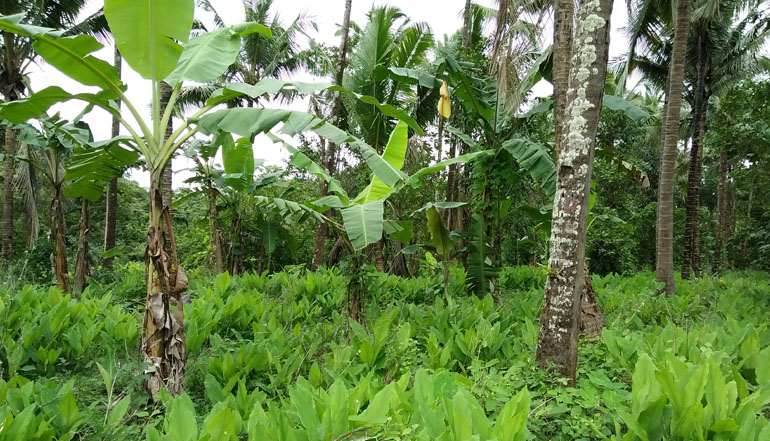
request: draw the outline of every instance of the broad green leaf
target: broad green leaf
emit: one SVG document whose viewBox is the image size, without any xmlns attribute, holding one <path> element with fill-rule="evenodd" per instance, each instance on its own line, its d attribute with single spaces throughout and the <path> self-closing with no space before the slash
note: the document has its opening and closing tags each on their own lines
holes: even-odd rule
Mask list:
<svg viewBox="0 0 770 441">
<path fill-rule="evenodd" d="M 195 2 L 191 0 L 104 0 L 104 14 L 121 55 L 132 68 L 144 78 L 159 81 L 169 75 L 174 69 L 183 50 L 179 42 L 183 43 L 187 42 L 192 28 Z"/>
<path fill-rule="evenodd" d="M 411 221 L 403 221 L 385 220 L 383 225 L 385 233 L 405 244 L 408 244 L 411 240 L 413 233 L 413 225 Z"/>
<path fill-rule="evenodd" d="M 341 210 L 346 232 L 355 250 L 360 250 L 371 244 L 378 242 L 382 238 L 383 224 L 384 206 L 382 201 L 375 201 L 369 203 L 351 206 Z"/>
<path fill-rule="evenodd" d="M 264 248 L 267 255 L 271 255 L 275 251 L 277 238 L 277 226 L 275 222 L 269 219 L 265 219 L 262 227 Z"/>
<path fill-rule="evenodd" d="M 0 18 L 0 30 L 32 39 L 34 50 L 50 64 L 73 79 L 86 85 L 101 87 L 103 89 L 110 89 L 122 87 L 115 67 L 108 63 L 90 54 L 104 47 L 94 37 L 87 35 L 80 35 L 73 37 L 59 38 L 62 32 L 47 28 L 26 25 L 21 23 L 24 13 L 10 16 L 4 16 Z"/>
<path fill-rule="evenodd" d="M 75 399 L 71 391 L 63 396 L 58 405 L 59 415 L 63 427 L 70 429 L 78 422 L 79 411 Z"/>
<path fill-rule="evenodd" d="M 524 441 L 527 437 L 527 430 L 526 425 L 530 408 L 530 401 L 527 389 L 523 389 L 515 396 L 508 401 L 498 416 L 495 425 L 493 432 L 493 436 L 499 441 Z"/>
<path fill-rule="evenodd" d="M 184 394 L 176 397 L 170 402 L 167 412 L 167 416 L 165 420 L 166 428 L 166 432 L 174 441 L 197 441 L 198 437 L 198 431 L 193 402 L 188 395 Z"/>
<path fill-rule="evenodd" d="M 253 33 L 258 33 L 270 39 L 272 34 L 269 28 L 257 23 L 248 23 L 237 26 L 219 29 L 196 36 L 183 45 L 184 48 L 176 67 L 165 79 L 168 84 L 175 86 L 184 81 L 193 81 L 203 83 L 210 82 L 221 76 L 230 65 L 234 63 L 241 48 L 241 37 Z"/>
<path fill-rule="evenodd" d="M 403 122 L 399 121 L 391 134 L 388 142 L 382 156 L 385 161 L 397 170 L 401 170 L 405 160 L 408 143 L 408 126 Z M 373 176 L 369 185 L 355 198 L 354 203 L 366 203 L 380 200 L 392 190 L 392 187 L 387 185 L 375 175 Z"/>
<path fill-rule="evenodd" d="M 236 440 L 238 435 L 240 423 L 232 409 L 225 407 L 224 403 L 218 403 L 212 410 L 204 423 L 203 434 L 203 439 L 210 441 L 225 441 Z M 175 441 L 183 441 L 176 438 Z"/>
<path fill-rule="evenodd" d="M 494 250 L 488 245 L 488 241 L 484 219 L 480 213 L 474 213 L 472 217 L 467 246 L 468 256 L 467 265 L 468 279 L 471 287 L 477 295 L 482 296 L 488 293 L 490 289 L 490 280 L 496 277 L 500 269 L 492 265 L 489 256 L 493 254 Z"/>
<path fill-rule="evenodd" d="M 449 232 L 445 226 L 442 218 L 435 207 L 431 207 L 426 211 L 427 223 L 431 238 L 431 244 L 442 257 L 444 259 L 446 259 L 453 248 L 454 248 L 455 244 L 449 236 Z"/>
<path fill-rule="evenodd" d="M 387 185 L 392 186 L 406 178 L 404 174 L 386 161 L 370 146 L 361 140 L 330 124 L 306 112 L 273 109 L 255 108 L 234 108 L 220 110 L 202 117 L 198 122 L 198 129 L 204 134 L 210 134 L 222 130 L 234 133 L 249 138 L 259 134 L 268 132 L 280 123 L 284 123 L 281 132 L 291 136 L 304 132 L 312 131 L 336 144 L 347 144 L 350 149 L 359 153 L 375 175 Z"/>
<path fill-rule="evenodd" d="M 418 84 L 423 87 L 428 88 L 441 88 L 442 82 L 434 76 L 428 73 L 415 69 L 396 67 L 390 67 L 389 70 L 391 77 L 399 81 L 411 84 Z"/>
<path fill-rule="evenodd" d="M 346 207 L 349 203 L 349 199 L 339 180 L 336 179 L 329 174 L 328 171 L 310 159 L 309 157 L 281 138 L 271 133 L 266 134 L 276 143 L 282 144 L 289 152 L 293 154 L 290 164 L 302 170 L 305 170 L 319 178 L 327 182 L 329 191 L 337 195 L 339 201 Z M 331 208 L 341 208 L 341 206 L 327 205 Z M 320 206 L 324 205 L 314 204 Z"/>
<path fill-rule="evenodd" d="M 603 105 L 612 110 L 619 110 L 624 112 L 628 117 L 637 122 L 642 122 L 648 120 L 650 117 L 649 113 L 623 98 L 615 95 L 603 95 Z"/>
<path fill-rule="evenodd" d="M 542 145 L 523 138 L 513 138 L 503 143 L 503 148 L 509 152 L 519 164 L 533 179 L 544 191 L 548 197 L 552 199 L 555 195 L 556 183 L 556 166 L 547 148 Z"/>
<path fill-rule="evenodd" d="M 110 113 L 117 114 L 117 110 L 112 107 L 108 99 L 109 92 L 101 92 L 97 94 L 84 93 L 78 94 L 72 94 L 63 90 L 57 86 L 51 86 L 25 98 L 14 101 L 3 103 L 0 107 L 0 118 L 5 119 L 15 124 L 19 124 L 24 123 L 31 119 L 45 116 L 47 111 L 55 104 L 71 100 L 78 100 L 86 102 L 89 106 L 96 105 L 111 112 Z"/>
<path fill-rule="evenodd" d="M 239 176 L 230 179 L 226 179 L 228 184 L 237 190 L 243 190 L 247 188 L 253 180 L 255 165 L 252 142 L 247 138 L 241 138 L 234 142 L 231 137 L 226 137 L 225 141 L 222 146 L 222 156 L 225 173 L 230 175 Z"/>
<path fill-rule="evenodd" d="M 100 143 L 75 149 L 66 170 L 66 179 L 70 182 L 64 189 L 64 194 L 69 197 L 83 197 L 91 201 L 97 201 L 103 193 L 105 184 L 115 177 L 123 173 L 126 168 L 134 164 L 140 156 L 135 151 L 124 148 L 119 144 L 120 138 L 112 142 Z"/>
<path fill-rule="evenodd" d="M 327 436 L 328 439 L 335 439 L 347 431 L 349 426 L 348 419 L 348 392 L 342 379 L 338 378 L 333 384 L 329 391 L 329 400 L 327 408 L 328 420 L 324 417 L 324 423 L 328 429 Z"/>
<path fill-rule="evenodd" d="M 113 408 L 110 412 L 108 418 L 107 423 L 110 427 L 116 425 L 122 421 L 128 410 L 131 400 L 130 394 L 122 398 Z"/>
</svg>

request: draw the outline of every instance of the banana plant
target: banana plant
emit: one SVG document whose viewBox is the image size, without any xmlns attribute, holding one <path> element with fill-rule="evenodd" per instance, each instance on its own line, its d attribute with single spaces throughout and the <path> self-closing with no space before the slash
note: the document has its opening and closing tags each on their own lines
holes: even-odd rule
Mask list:
<svg viewBox="0 0 770 441">
<path fill-rule="evenodd" d="M 105 0 L 104 12 L 119 51 L 127 64 L 150 83 L 152 94 L 151 118 L 147 120 L 125 93 L 126 87 L 120 80 L 115 67 L 91 55 L 104 46 L 88 34 L 65 37 L 62 31 L 24 24 L 22 14 L 0 17 L 0 30 L 29 39 L 34 49 L 45 61 L 71 78 L 87 86 L 95 86 L 99 91 L 72 94 L 57 86 L 48 87 L 22 100 L 6 103 L 0 106 L 0 117 L 16 124 L 41 116 L 54 104 L 67 101 L 78 101 L 86 104 L 83 115 L 97 106 L 115 117 L 130 135 L 131 148 L 139 154 L 150 174 L 150 200 L 147 248 L 145 254 L 147 296 L 143 330 L 142 349 L 149 376 L 146 386 L 154 397 L 163 387 L 174 395 L 184 391 L 186 354 L 181 295 L 187 288 L 187 277 L 179 265 L 169 211 L 163 204 L 160 192 L 163 170 L 174 153 L 198 132 L 213 133 L 221 128 L 235 133 L 248 131 L 250 135 L 267 132 L 283 122 L 282 131 L 291 135 L 306 131 L 313 131 L 338 143 L 346 143 L 376 169 L 375 173 L 390 186 L 404 180 L 405 176 L 385 161 L 367 144 L 307 113 L 274 109 L 225 109 L 214 111 L 217 106 L 240 96 L 257 97 L 287 89 L 300 93 L 309 93 L 330 88 L 326 85 L 291 84 L 277 80 L 264 80 L 254 85 L 232 84 L 215 91 L 202 108 L 184 120 L 167 137 L 166 132 L 184 81 L 204 83 L 219 77 L 236 59 L 244 36 L 258 33 L 270 39 L 271 31 L 260 24 L 246 23 L 190 37 L 195 6 L 194 0 L 151 1 Z M 103 155 L 93 154 L 72 167 L 88 176 L 105 173 Z M 416 132 L 423 133 L 409 116 L 391 106 L 381 105 L 372 97 L 354 95 L 358 99 L 373 104 L 385 114 L 408 122 Z M 174 89 L 164 111 L 160 112 L 160 82 L 168 83 Z M 115 104 L 120 99 L 133 122 L 123 114 Z M 101 190 L 86 186 L 92 192 Z"/>
</svg>

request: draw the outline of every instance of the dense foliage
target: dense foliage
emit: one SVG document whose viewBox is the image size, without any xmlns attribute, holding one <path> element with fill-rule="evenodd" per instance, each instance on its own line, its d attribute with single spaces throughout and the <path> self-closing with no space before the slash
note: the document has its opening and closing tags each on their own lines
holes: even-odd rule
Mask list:
<svg viewBox="0 0 770 441">
<path fill-rule="evenodd" d="M 131 264 L 117 268 L 118 280 L 92 284 L 79 301 L 39 286 L 5 287 L 0 301 L 4 336 L 0 355 L 4 379 L 0 381 L 0 408 L 6 440 L 95 439 L 199 440 L 270 439 L 286 440 L 385 439 L 466 440 L 471 433 L 484 440 L 669 439 L 764 440 L 770 432 L 766 414 L 770 400 L 770 372 L 765 361 L 770 354 L 770 333 L 759 312 L 769 307 L 770 281 L 765 274 L 732 272 L 720 278 L 684 284 L 680 294 L 671 301 L 657 295 L 652 275 L 594 277 L 593 283 L 609 323 L 601 339 L 581 343 L 578 387 L 566 389 L 533 363 L 537 334 L 535 318 L 540 307 L 545 273 L 530 267 L 506 268 L 501 275 L 502 306 L 489 297 L 480 299 L 464 293 L 461 269 L 455 268 L 450 302 L 444 306 L 439 272 L 426 268 L 423 275 L 409 280 L 368 271 L 366 281 L 369 298 L 366 328 L 338 313 L 345 305 L 347 280 L 333 269 L 311 273 L 297 267 L 269 275 L 194 277 L 185 322 L 190 359 L 187 395 L 164 398 L 162 408 L 148 403 L 137 372 L 138 302 L 142 295 L 143 267 Z"/>
</svg>

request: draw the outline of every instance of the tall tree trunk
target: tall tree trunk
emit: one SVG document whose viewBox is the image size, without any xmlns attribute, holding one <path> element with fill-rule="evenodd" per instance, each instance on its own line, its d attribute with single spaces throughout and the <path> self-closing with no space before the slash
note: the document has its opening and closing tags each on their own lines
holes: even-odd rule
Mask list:
<svg viewBox="0 0 770 441">
<path fill-rule="evenodd" d="M 243 273 L 244 260 L 243 256 L 244 252 L 244 243 L 242 227 L 242 219 L 240 216 L 236 216 L 232 223 L 231 230 L 231 252 L 230 259 L 231 275 L 237 275 Z M 261 268 L 259 270 L 261 273 Z"/>
<path fill-rule="evenodd" d="M 699 233 L 700 183 L 701 179 L 702 157 L 702 140 L 705 130 L 706 111 L 708 99 L 706 84 L 705 70 L 707 61 L 707 54 L 705 44 L 706 39 L 705 30 L 699 32 L 698 43 L 698 56 L 697 77 L 694 94 L 692 143 L 688 173 L 688 179 L 686 203 L 686 214 L 683 261 L 681 272 L 682 279 L 690 279 L 692 270 L 696 277 L 700 277 Z"/>
<path fill-rule="evenodd" d="M 14 177 L 14 159 L 16 142 L 14 129 L 8 125 L 5 130 L 5 147 L 4 172 L 3 195 L 4 199 L 3 206 L 3 221 L 2 244 L 2 258 L 7 261 L 11 260 L 13 256 L 13 244 L 14 224 L 13 219 Z"/>
<path fill-rule="evenodd" d="M 560 151 L 566 142 L 563 138 L 567 93 L 570 65 L 572 57 L 572 51 L 574 11 L 574 0 L 555 0 L 553 59 L 553 92 L 554 108 L 556 157 L 560 156 Z"/>
<path fill-rule="evenodd" d="M 164 207 L 160 190 L 161 179 L 158 173 L 152 173 L 150 193 L 150 215 L 145 256 L 147 293 L 145 314 L 143 324 L 142 349 L 145 361 L 149 366 L 146 373 L 150 375 L 145 386 L 155 399 L 161 388 L 166 388 L 173 396 L 182 393 L 185 387 L 186 344 L 184 326 L 183 303 L 180 296 L 187 288 L 188 281 L 183 269 L 178 263 L 170 214 L 167 207 Z M 170 249 L 171 253 L 167 254 L 166 249 Z"/>
<path fill-rule="evenodd" d="M 217 192 L 210 184 L 208 189 L 209 205 L 209 230 L 211 247 L 215 257 L 215 266 L 217 273 L 222 273 L 224 270 L 222 236 L 221 228 L 219 223 L 217 203 Z"/>
<path fill-rule="evenodd" d="M 88 202 L 85 198 L 81 198 L 81 213 L 79 225 L 79 233 L 75 267 L 74 284 L 75 292 L 82 293 L 87 286 L 87 279 L 90 275 L 89 244 L 88 238 L 90 230 L 90 218 L 88 208 Z"/>
<path fill-rule="evenodd" d="M 674 237 L 674 222 L 673 218 L 675 177 L 675 166 L 680 120 L 679 116 L 681 107 L 684 77 L 684 71 L 689 23 L 690 0 L 678 0 L 675 32 L 664 111 L 664 119 L 661 159 L 661 172 L 658 199 L 656 234 L 656 280 L 665 284 L 665 293 L 669 296 L 675 294 L 673 249 Z"/>
<path fill-rule="evenodd" d="M 577 25 L 570 68 L 563 138 L 566 142 L 557 160 L 558 173 L 553 213 L 553 224 L 550 242 L 549 275 L 546 283 L 544 304 L 540 319 L 537 359 L 541 366 L 556 365 L 558 374 L 568 379 L 570 384 L 574 384 L 577 365 L 577 347 L 581 302 L 585 281 L 585 245 L 590 184 L 594 156 L 595 140 L 602 100 L 608 56 L 610 20 L 612 0 L 586 0 L 579 5 Z"/>
<path fill-rule="evenodd" d="M 349 38 L 350 18 L 352 6 L 352 0 L 345 0 L 345 6 L 341 31 L 341 40 L 339 50 L 340 57 L 335 76 L 335 84 L 341 87 L 344 77 L 344 73 L 347 63 L 347 57 L 349 46 Z M 324 250 L 325 244 L 329 231 L 328 225 L 322 223 L 316 231 L 313 260 L 311 268 L 314 271 L 323 264 L 324 258 Z M 337 146 L 332 143 L 327 141 L 324 151 L 324 166 L 331 175 L 334 177 L 336 168 Z M 337 126 L 342 116 L 342 100 L 339 92 L 335 92 L 330 119 L 330 123 Z M 328 195 L 328 186 L 326 182 L 321 183 L 321 195 L 324 196 Z"/>
<path fill-rule="evenodd" d="M 722 271 L 724 264 L 724 247 L 726 242 L 728 231 L 728 218 L 727 214 L 728 206 L 727 181 L 726 177 L 727 173 L 727 164 L 728 154 L 726 148 L 722 148 L 720 152 L 718 170 L 717 201 L 717 227 L 715 233 L 715 255 L 713 268 L 715 272 Z"/>
<path fill-rule="evenodd" d="M 54 245 L 54 270 L 57 283 L 63 293 L 70 293 L 70 283 L 66 253 L 64 220 L 62 202 L 63 204 L 63 196 L 60 188 L 55 188 L 51 204 L 51 222 Z"/>
<path fill-rule="evenodd" d="M 116 177 L 110 180 L 107 191 L 105 217 L 105 227 L 103 251 L 107 251 L 115 248 L 116 244 L 118 201 L 118 181 L 119 177 Z M 118 78 L 121 78 L 122 66 L 122 58 L 116 46 L 114 52 L 114 65 L 118 74 Z M 113 115 L 112 122 L 112 130 L 111 134 L 113 138 L 119 136 L 119 130 L 120 124 L 117 118 Z M 114 258 L 109 257 L 103 260 L 103 265 L 111 269 Z M 121 100 L 117 99 L 116 103 L 119 110 L 121 106 Z"/>
</svg>

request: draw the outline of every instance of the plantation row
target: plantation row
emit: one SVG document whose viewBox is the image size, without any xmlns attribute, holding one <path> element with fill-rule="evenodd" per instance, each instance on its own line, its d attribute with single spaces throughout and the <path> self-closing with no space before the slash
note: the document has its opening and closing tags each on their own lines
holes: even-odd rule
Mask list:
<svg viewBox="0 0 770 441">
<path fill-rule="evenodd" d="M 181 441 L 258 440 L 337 441 L 347 439 L 482 441 L 611 439 L 616 440 L 770 440 L 770 330 L 758 312 L 770 308 L 770 275 L 732 272 L 720 278 L 681 284 L 680 295 L 667 299 L 657 295 L 653 275 L 593 277 L 593 284 L 609 322 L 601 340 L 581 339 L 577 388 L 564 388 L 534 362 L 545 274 L 531 267 L 505 268 L 500 277 L 500 299 L 469 296 L 464 290 L 464 270 L 453 266 L 448 303 L 442 302 L 443 284 L 436 273 L 405 280 L 372 271 L 366 273 L 366 326 L 347 318 L 347 279 L 335 269 L 313 273 L 298 269 L 262 276 L 248 272 L 240 277 L 191 275 L 191 302 L 184 305 L 188 352 L 187 393 L 173 398 L 162 392 L 163 407 L 152 404 L 141 386 L 139 341 L 143 267 L 132 263 L 119 269 L 113 282 L 95 283 L 76 301 L 54 289 L 4 287 L 0 299 L 2 330 L 0 397 L 0 440 L 135 439 Z"/>
</svg>

